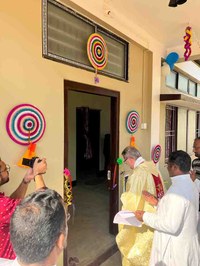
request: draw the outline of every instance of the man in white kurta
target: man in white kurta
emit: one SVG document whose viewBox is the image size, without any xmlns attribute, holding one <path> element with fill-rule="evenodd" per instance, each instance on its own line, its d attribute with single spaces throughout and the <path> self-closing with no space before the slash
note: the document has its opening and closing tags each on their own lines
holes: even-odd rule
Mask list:
<svg viewBox="0 0 200 266">
<path fill-rule="evenodd" d="M 200 249 L 198 239 L 197 228 L 199 213 L 198 214 L 199 198 L 199 194 L 196 186 L 190 177 L 189 173 L 191 165 L 191 158 L 185 151 L 177 151 L 170 154 L 168 164 L 168 171 L 172 180 L 172 185 L 157 205 L 157 209 L 156 213 L 152 213 L 141 211 L 136 211 L 135 214 L 139 220 L 143 220 L 145 224 L 155 229 L 152 249 L 150 261 L 151 266 L 159 265 L 172 266 L 196 266 L 200 265 Z"/>
</svg>

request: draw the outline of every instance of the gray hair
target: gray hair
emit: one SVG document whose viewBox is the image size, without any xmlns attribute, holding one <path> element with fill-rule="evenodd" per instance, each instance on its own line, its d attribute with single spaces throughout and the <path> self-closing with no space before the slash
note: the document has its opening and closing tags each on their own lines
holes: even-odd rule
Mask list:
<svg viewBox="0 0 200 266">
<path fill-rule="evenodd" d="M 141 158 L 141 156 L 140 152 L 134 147 L 128 146 L 122 151 L 122 155 L 125 159 L 127 158 L 131 158 L 138 159 L 140 156 Z"/>
<path fill-rule="evenodd" d="M 62 198 L 56 191 L 49 189 L 40 190 L 33 193 L 24 198 L 21 202 L 16 208 L 11 218 L 10 231 L 11 241 L 16 254 L 20 262 L 24 264 L 33 264 L 37 263 L 43 265 L 43 262 L 48 258 L 54 247 L 61 233 L 65 235 L 67 231 L 66 214 L 65 209 Z"/>
</svg>

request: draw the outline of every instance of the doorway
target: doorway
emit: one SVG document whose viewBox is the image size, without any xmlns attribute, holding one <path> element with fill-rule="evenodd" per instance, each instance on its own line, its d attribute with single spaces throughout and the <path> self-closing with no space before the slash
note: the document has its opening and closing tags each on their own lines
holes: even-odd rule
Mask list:
<svg viewBox="0 0 200 266">
<path fill-rule="evenodd" d="M 97 176 L 100 172 L 100 167 L 99 163 L 100 159 L 99 152 L 100 154 L 100 114 L 101 110 L 94 109 L 87 107 L 81 106 L 83 107 L 76 107 L 76 180 L 84 176 L 89 174 L 93 176 Z M 105 129 L 109 131 L 109 128 Z M 95 98 L 91 98 L 91 100 L 93 99 Z"/>
<path fill-rule="evenodd" d="M 64 91 L 65 99 L 65 152 L 64 165 L 71 167 L 74 174 L 73 182 L 75 185 L 73 188 L 73 194 L 75 205 L 71 210 L 72 218 L 69 225 L 69 241 L 75 246 L 71 247 L 68 245 L 68 251 L 65 251 L 64 264 L 66 266 L 69 260 L 75 263 L 79 261 L 79 265 L 99 265 L 116 251 L 115 236 L 117 229 L 116 225 L 112 225 L 114 216 L 118 210 L 118 186 L 113 187 L 113 176 L 111 173 L 111 180 L 107 181 L 105 169 L 105 158 L 103 145 L 106 135 L 110 135 L 110 157 L 108 169 L 113 172 L 118 154 L 119 133 L 119 92 L 112 91 L 102 88 L 69 81 L 65 81 Z M 102 120 L 106 120 L 109 116 L 109 130 L 104 128 L 103 137 L 102 139 Z M 71 113 L 73 102 L 72 94 L 76 94 L 74 98 L 79 99 L 79 104 L 74 106 L 74 111 Z M 84 98 L 88 100 L 92 95 L 93 108 L 87 106 L 84 101 Z M 109 102 L 107 113 L 102 119 L 106 101 Z M 103 212 L 102 217 L 97 206 Z M 71 146 L 76 147 L 72 153 Z M 81 232 L 86 232 L 87 234 L 83 236 Z M 86 249 L 81 253 L 80 248 Z M 98 104 L 103 101 L 103 106 Z M 70 231 L 74 234 L 70 236 Z M 77 254 L 82 254 L 79 258 Z M 69 253 L 73 250 L 74 254 Z M 84 252 L 87 256 L 83 257 Z M 76 142 L 72 136 L 75 136 Z M 76 237 L 77 241 L 73 241 Z M 73 127 L 77 128 L 74 131 Z"/>
</svg>

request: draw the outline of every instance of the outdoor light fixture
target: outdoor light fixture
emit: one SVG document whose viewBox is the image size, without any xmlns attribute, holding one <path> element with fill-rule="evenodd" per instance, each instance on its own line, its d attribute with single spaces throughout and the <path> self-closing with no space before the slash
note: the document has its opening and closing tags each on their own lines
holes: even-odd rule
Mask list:
<svg viewBox="0 0 200 266">
<path fill-rule="evenodd" d="M 173 7 L 177 7 L 177 5 L 181 5 L 185 3 L 186 2 L 188 1 L 186 0 L 170 0 L 169 4 L 168 5 L 168 6 Z"/>
</svg>

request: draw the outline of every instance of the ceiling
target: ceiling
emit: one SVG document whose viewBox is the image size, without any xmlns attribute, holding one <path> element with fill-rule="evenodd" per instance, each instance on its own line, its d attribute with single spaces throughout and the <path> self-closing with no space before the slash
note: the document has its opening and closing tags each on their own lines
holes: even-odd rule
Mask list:
<svg viewBox="0 0 200 266">
<path fill-rule="evenodd" d="M 124 16 L 135 23 L 147 32 L 151 34 L 160 42 L 165 44 L 165 47 L 172 48 L 178 46 L 184 45 L 183 37 L 185 34 L 185 29 L 188 25 L 192 27 L 192 38 L 193 42 L 197 43 L 200 51 L 200 17 L 199 13 L 200 9 L 200 0 L 187 0 L 187 2 L 174 8 L 168 6 L 170 0 L 107 0 L 110 4 Z"/>
<path fill-rule="evenodd" d="M 151 36 L 160 43 L 163 48 L 163 51 L 166 55 L 172 52 L 177 52 L 179 55 L 178 63 L 185 61 L 184 56 L 185 48 L 184 50 L 185 41 L 184 43 L 185 30 L 188 25 L 192 28 L 192 51 L 189 60 L 200 60 L 200 0 L 188 0 L 183 4 L 176 7 L 168 7 L 169 0 L 100 0 L 96 1 L 92 0 L 56 0 L 71 6 L 81 7 L 101 20 L 102 18 L 113 26 L 118 23 L 118 26 L 122 24 L 125 29 L 124 35 L 131 33 L 134 40 L 143 46 L 149 48 L 147 36 Z M 194 64 L 197 65 L 198 61 Z"/>
<path fill-rule="evenodd" d="M 173 52 L 177 52 L 180 58 L 176 65 L 179 70 L 193 78 L 198 82 L 200 81 L 200 66 L 199 68 L 200 60 L 200 17 L 199 13 L 200 9 L 200 0 L 189 0 L 185 3 L 176 7 L 168 7 L 169 0 L 103 0 L 109 2 L 110 7 L 112 5 L 116 12 L 120 12 L 120 15 L 129 19 L 130 23 L 132 22 L 150 34 L 165 47 L 166 54 Z M 192 28 L 192 52 L 189 60 L 185 62 L 185 60 L 183 56 L 185 51 L 184 47 L 185 43 L 183 38 L 185 35 L 185 30 L 188 25 Z M 196 61 L 189 61 L 194 60 Z"/>
</svg>

